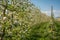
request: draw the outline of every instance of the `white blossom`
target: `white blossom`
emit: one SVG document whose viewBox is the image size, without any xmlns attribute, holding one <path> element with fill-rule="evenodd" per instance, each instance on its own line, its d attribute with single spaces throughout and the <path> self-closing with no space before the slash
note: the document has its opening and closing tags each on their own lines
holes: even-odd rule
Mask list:
<svg viewBox="0 0 60 40">
<path fill-rule="evenodd" d="M 3 17 L 3 20 L 6 20 L 7 17 Z"/>
</svg>

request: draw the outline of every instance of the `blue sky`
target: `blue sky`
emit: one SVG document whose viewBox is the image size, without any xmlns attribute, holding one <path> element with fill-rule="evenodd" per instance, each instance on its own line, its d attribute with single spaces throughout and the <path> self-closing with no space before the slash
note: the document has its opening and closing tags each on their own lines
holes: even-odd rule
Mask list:
<svg viewBox="0 0 60 40">
<path fill-rule="evenodd" d="M 46 15 L 50 15 L 51 5 L 53 5 L 54 11 L 55 18 L 56 17 L 60 15 L 60 0 L 31 0 L 32 3 L 42 11 L 42 12 L 48 14 Z"/>
</svg>

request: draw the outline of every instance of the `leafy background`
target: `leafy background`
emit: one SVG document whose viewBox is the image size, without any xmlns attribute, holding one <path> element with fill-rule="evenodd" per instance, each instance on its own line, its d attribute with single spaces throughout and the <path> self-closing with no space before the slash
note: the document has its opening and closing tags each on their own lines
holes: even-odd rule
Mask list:
<svg viewBox="0 0 60 40">
<path fill-rule="evenodd" d="M 11 0 L 9 1 L 9 0 L 2 0 L 0 1 L 0 40 L 60 40 L 60 21 L 58 21 L 57 19 L 54 18 L 53 10 L 52 10 L 52 12 L 51 12 L 51 17 L 46 15 L 46 14 L 43 13 L 37 7 L 35 7 L 36 6 L 29 1 L 29 0 Z M 53 8 L 52 9 L 53 9 Z"/>
</svg>

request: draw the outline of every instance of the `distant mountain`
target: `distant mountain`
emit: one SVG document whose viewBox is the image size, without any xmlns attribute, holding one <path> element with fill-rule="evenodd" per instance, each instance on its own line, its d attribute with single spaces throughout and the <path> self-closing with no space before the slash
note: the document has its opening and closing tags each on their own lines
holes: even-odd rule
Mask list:
<svg viewBox="0 0 60 40">
<path fill-rule="evenodd" d="M 56 20 L 59 21 L 60 21 L 60 17 L 56 17 Z"/>
<path fill-rule="evenodd" d="M 60 18 L 60 17 L 56 17 L 56 18 Z"/>
</svg>

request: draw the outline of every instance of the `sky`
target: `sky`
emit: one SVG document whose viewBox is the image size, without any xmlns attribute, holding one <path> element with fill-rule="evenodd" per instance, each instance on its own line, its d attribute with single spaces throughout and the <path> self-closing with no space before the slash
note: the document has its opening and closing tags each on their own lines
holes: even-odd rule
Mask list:
<svg viewBox="0 0 60 40">
<path fill-rule="evenodd" d="M 50 16 L 51 12 L 50 14 L 51 10 L 51 6 L 53 5 L 53 9 L 55 17 L 59 17 L 60 15 L 60 0 L 31 0 L 32 3 L 42 11 L 40 12 L 42 12 Z"/>
</svg>

